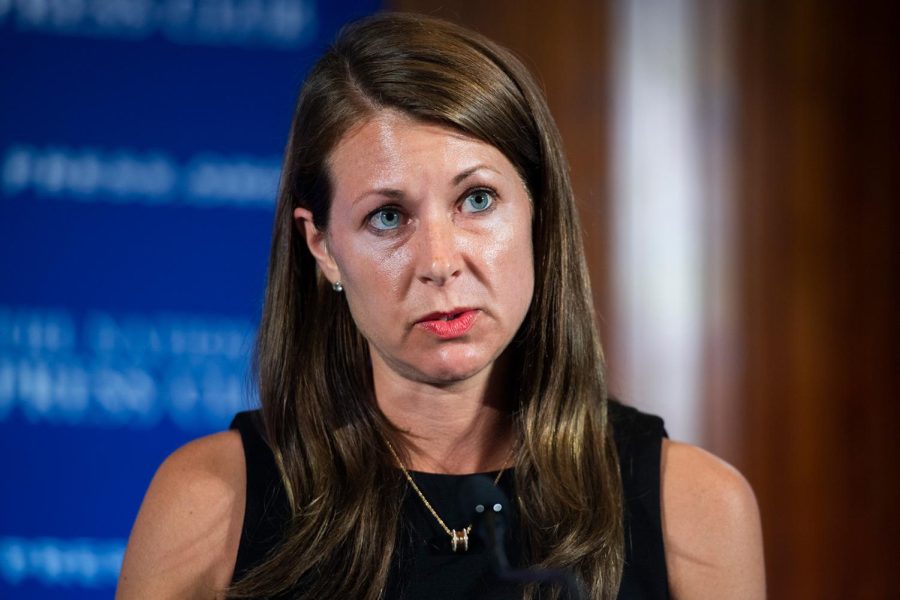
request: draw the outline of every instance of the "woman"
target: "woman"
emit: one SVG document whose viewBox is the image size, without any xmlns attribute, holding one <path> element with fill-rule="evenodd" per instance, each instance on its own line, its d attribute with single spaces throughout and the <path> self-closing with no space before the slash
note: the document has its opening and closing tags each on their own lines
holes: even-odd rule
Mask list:
<svg viewBox="0 0 900 600">
<path fill-rule="evenodd" d="M 348 27 L 308 75 L 298 102 L 286 153 L 256 362 L 262 412 L 238 415 L 232 430 L 195 441 L 168 457 L 154 478 L 134 527 L 122 569 L 118 598 L 258 597 L 325 598 L 553 597 L 559 587 L 504 583 L 491 573 L 492 555 L 467 526 L 473 517 L 456 504 L 460 489 L 476 473 L 486 473 L 513 499 L 507 550 L 514 565 L 562 569 L 577 576 L 594 598 L 762 598 L 764 593 L 759 522 L 753 493 L 738 473 L 697 448 L 666 441 L 660 420 L 608 401 L 576 211 L 558 133 L 538 88 L 516 57 L 482 37 L 442 21 L 396 13 L 367 19 Z"/>
</svg>

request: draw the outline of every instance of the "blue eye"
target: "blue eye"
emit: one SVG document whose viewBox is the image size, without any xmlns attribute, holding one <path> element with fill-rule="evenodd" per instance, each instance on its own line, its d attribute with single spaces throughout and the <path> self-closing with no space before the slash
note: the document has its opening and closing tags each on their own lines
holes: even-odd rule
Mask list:
<svg viewBox="0 0 900 600">
<path fill-rule="evenodd" d="M 371 225 L 376 229 L 381 230 L 390 230 L 395 229 L 401 225 L 402 219 L 400 212 L 395 209 L 385 208 L 379 210 L 372 215 L 369 220 Z"/>
<path fill-rule="evenodd" d="M 493 194 L 488 190 L 481 189 L 479 190 L 474 190 L 466 196 L 463 202 L 463 208 L 464 212 L 481 212 L 487 210 L 492 206 L 494 199 Z"/>
</svg>

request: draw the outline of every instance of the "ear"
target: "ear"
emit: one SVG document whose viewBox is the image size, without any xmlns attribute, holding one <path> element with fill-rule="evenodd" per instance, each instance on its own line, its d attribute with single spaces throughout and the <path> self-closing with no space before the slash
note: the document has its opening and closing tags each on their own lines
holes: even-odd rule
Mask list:
<svg viewBox="0 0 900 600">
<path fill-rule="evenodd" d="M 306 208 L 298 207 L 293 210 L 294 223 L 301 235 L 303 235 L 310 251 L 317 263 L 319 268 L 327 279 L 332 283 L 340 281 L 340 272 L 327 246 L 326 234 L 315 226 L 312 213 Z"/>
</svg>

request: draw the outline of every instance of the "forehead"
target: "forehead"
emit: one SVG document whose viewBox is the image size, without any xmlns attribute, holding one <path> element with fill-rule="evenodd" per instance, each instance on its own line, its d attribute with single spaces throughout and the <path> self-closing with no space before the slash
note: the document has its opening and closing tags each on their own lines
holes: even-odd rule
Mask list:
<svg viewBox="0 0 900 600">
<path fill-rule="evenodd" d="M 458 174 L 479 166 L 485 167 L 505 177 L 514 178 L 524 185 L 517 170 L 500 150 L 489 144 L 456 129 L 440 124 L 418 120 L 393 110 L 382 110 L 355 125 L 343 136 L 330 154 L 327 162 L 333 185 L 334 199 L 359 191 L 358 188 L 403 188 L 416 182 L 439 183 L 450 181 Z"/>
<path fill-rule="evenodd" d="M 462 155 L 474 155 L 493 160 L 506 160 L 502 153 L 493 146 L 456 129 L 440 124 L 418 120 L 392 110 L 382 110 L 350 128 L 339 141 L 328 157 L 328 164 L 331 169 L 350 166 L 355 172 L 375 163 L 380 167 L 418 162 L 424 152 L 429 154 L 429 160 L 433 161 L 436 154 L 448 161 Z"/>
</svg>

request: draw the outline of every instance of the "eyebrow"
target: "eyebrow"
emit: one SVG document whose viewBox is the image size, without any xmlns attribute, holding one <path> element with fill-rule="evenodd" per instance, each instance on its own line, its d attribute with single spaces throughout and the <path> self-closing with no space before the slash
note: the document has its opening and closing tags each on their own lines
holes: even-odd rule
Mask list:
<svg viewBox="0 0 900 600">
<path fill-rule="evenodd" d="M 462 172 L 455 176 L 452 180 L 453 185 L 457 185 L 469 177 L 476 172 L 480 170 L 488 170 L 498 174 L 500 174 L 500 172 L 485 164 L 478 164 Z"/>
<path fill-rule="evenodd" d="M 403 196 L 403 191 L 393 188 L 377 188 L 375 189 L 367 190 L 354 199 L 351 206 L 354 206 L 361 201 L 371 195 L 377 195 L 387 197 L 393 200 L 400 200 Z"/>
</svg>

